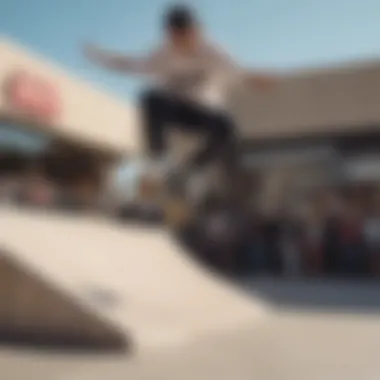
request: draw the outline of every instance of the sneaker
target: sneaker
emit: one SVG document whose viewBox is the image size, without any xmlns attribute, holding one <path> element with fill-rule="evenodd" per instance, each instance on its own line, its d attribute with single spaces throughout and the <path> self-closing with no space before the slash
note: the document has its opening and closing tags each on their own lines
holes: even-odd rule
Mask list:
<svg viewBox="0 0 380 380">
<path fill-rule="evenodd" d="M 210 177 L 207 176 L 207 173 L 202 172 L 198 172 L 192 174 L 188 179 L 186 185 L 187 190 L 187 194 L 191 203 L 195 205 L 199 204 L 207 195 L 209 191 L 209 181 Z"/>
<path fill-rule="evenodd" d="M 149 159 L 145 164 L 145 172 L 149 177 L 154 178 L 160 180 L 160 179 L 164 179 L 168 174 L 174 167 L 175 163 L 176 162 L 168 157 L 163 157 L 165 158 Z"/>
<path fill-rule="evenodd" d="M 166 173 L 166 175 L 164 179 L 164 185 L 167 190 L 168 195 L 174 196 L 177 197 L 183 197 L 186 195 L 187 173 L 185 173 L 177 169 L 176 170 L 174 169 Z"/>
</svg>

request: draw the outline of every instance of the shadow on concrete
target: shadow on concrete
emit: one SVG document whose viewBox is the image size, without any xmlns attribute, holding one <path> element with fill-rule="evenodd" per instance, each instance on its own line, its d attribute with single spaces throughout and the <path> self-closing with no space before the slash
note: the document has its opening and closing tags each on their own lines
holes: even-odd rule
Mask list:
<svg viewBox="0 0 380 380">
<path fill-rule="evenodd" d="M 29 329 L 24 331 L 19 328 L 14 330 L 8 329 L 0 329 L 0 347 L 15 348 L 23 350 L 44 353 L 55 353 L 59 354 L 63 353 L 88 354 L 117 354 L 128 355 L 132 354 L 132 349 L 131 340 L 126 338 L 108 342 L 108 344 L 104 342 L 98 342 L 79 335 L 69 335 L 65 334 L 59 335 L 56 332 L 50 335 L 45 333 L 41 335 L 38 331 L 32 332 Z"/>
<path fill-rule="evenodd" d="M 268 278 L 246 278 L 241 281 L 245 289 L 267 302 L 276 308 L 297 310 L 304 311 L 347 313 L 353 313 L 380 314 L 380 281 L 372 280 L 334 278 L 330 279 L 323 278 L 319 279 L 290 279 Z"/>
<path fill-rule="evenodd" d="M 132 352 L 134 343 L 130 335 L 86 306 L 71 294 L 61 290 L 60 286 L 42 275 L 40 270 L 30 266 L 22 257 L 4 247 L 0 247 L 0 347 L 12 347 L 36 349 L 44 351 L 76 352 L 127 353 Z M 100 289 L 92 286 L 85 289 L 90 302 L 104 309 L 112 307 L 119 302 L 117 297 L 106 289 Z"/>
</svg>

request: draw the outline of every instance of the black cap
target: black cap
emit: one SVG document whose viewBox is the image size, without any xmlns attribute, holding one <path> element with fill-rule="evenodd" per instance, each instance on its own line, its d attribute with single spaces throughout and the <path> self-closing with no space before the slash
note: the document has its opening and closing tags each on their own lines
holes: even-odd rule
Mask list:
<svg viewBox="0 0 380 380">
<path fill-rule="evenodd" d="M 184 5 L 177 5 L 172 7 L 166 12 L 165 17 L 165 28 L 171 30 L 175 30 L 179 31 L 188 29 L 196 25 L 197 19 L 194 11 L 188 7 Z"/>
</svg>

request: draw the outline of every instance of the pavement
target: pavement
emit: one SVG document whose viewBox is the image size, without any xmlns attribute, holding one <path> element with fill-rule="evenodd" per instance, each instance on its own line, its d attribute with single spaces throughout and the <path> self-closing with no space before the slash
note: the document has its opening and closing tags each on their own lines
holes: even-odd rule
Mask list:
<svg viewBox="0 0 380 380">
<path fill-rule="evenodd" d="M 0 349 L 0 369 L 5 379 L 10 380 L 28 379 L 33 380 L 98 380 L 111 378 L 117 380 L 126 378 L 140 380 L 147 379 L 164 380 L 187 379 L 250 380 L 254 378 L 265 380 L 331 380 L 378 380 L 380 372 L 380 363 L 378 357 L 380 346 L 380 322 L 378 316 L 352 315 L 317 314 L 286 312 L 282 311 L 268 316 L 264 321 L 242 331 L 227 332 L 213 337 L 208 337 L 176 349 L 163 349 L 153 353 L 146 353 L 131 357 L 120 355 L 95 355 L 45 352 L 6 348 Z"/>
</svg>

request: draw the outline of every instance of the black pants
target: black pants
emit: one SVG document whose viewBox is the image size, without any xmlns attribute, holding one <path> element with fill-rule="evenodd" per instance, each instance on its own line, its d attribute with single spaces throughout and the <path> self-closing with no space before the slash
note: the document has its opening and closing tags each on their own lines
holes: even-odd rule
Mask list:
<svg viewBox="0 0 380 380">
<path fill-rule="evenodd" d="M 166 93 L 158 91 L 147 91 L 141 98 L 141 106 L 142 110 L 146 141 L 150 155 L 154 157 L 159 157 L 167 151 L 167 134 L 169 127 L 204 136 L 205 140 L 205 146 L 196 153 L 189 161 L 189 165 L 193 168 L 205 165 L 215 160 L 220 159 L 231 166 L 235 164 L 236 151 L 235 131 L 233 123 L 229 117 L 224 113 L 211 110 L 196 104 L 181 99 Z"/>
</svg>

